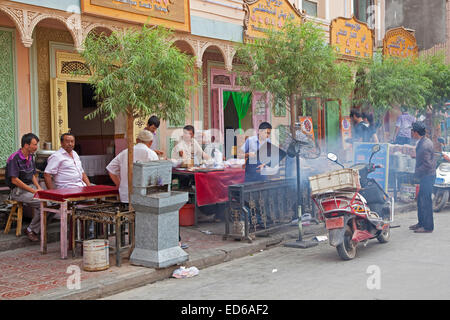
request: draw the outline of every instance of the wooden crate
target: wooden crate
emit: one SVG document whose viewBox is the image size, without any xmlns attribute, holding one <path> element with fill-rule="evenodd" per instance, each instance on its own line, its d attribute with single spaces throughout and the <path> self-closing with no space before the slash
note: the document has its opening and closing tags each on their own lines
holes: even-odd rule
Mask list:
<svg viewBox="0 0 450 320">
<path fill-rule="evenodd" d="M 311 192 L 312 195 L 336 191 L 355 191 L 360 189 L 359 174 L 357 170 L 348 168 L 334 171 L 309 177 Z"/>
</svg>

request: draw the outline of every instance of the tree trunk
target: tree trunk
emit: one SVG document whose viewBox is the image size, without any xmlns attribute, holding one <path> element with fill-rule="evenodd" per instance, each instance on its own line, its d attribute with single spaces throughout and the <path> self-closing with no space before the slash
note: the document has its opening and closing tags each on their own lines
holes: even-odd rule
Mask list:
<svg viewBox="0 0 450 320">
<path fill-rule="evenodd" d="M 296 115 L 295 96 L 296 95 L 292 94 L 290 96 L 290 108 L 291 126 L 291 132 L 295 138 L 295 122 L 297 122 Z"/>
<path fill-rule="evenodd" d="M 134 143 L 135 141 L 133 132 L 134 130 L 134 118 L 131 112 L 127 113 L 127 137 L 128 159 L 128 186 L 129 204 L 130 210 L 132 209 L 131 202 L 131 197 L 133 186 L 133 170 L 134 148 Z"/>
</svg>

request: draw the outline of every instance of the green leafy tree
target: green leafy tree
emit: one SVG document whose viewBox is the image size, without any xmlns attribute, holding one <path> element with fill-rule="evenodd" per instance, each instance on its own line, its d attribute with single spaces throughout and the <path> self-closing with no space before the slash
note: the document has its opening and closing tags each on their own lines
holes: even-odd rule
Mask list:
<svg viewBox="0 0 450 320">
<path fill-rule="evenodd" d="M 354 104 L 367 104 L 373 107 L 375 114 L 378 116 L 384 115 L 384 113 L 394 107 L 403 105 L 412 109 L 425 109 L 427 102 L 426 97 L 432 85 L 432 81 L 425 75 L 425 66 L 420 59 L 408 58 L 399 59 L 399 58 L 377 56 L 375 59 L 360 66 L 365 70 L 365 75 L 361 70 L 358 95 L 355 95 Z"/>
<path fill-rule="evenodd" d="M 296 120 L 295 99 L 299 96 L 320 96 L 338 99 L 349 95 L 352 87 L 352 73 L 349 66 L 344 63 L 338 63 L 335 51 L 327 42 L 324 32 L 312 22 L 307 22 L 300 24 L 291 20 L 286 23 L 281 30 L 269 29 L 266 37 L 256 39 L 251 43 L 240 45 L 237 50 L 237 57 L 244 66 L 239 76 L 239 83 L 253 91 L 269 92 L 274 96 L 277 107 L 281 101 L 289 111 L 291 116 L 291 125 L 292 131 Z"/>
<path fill-rule="evenodd" d="M 422 65 L 424 76 L 428 78 L 432 83 L 428 90 L 424 95 L 426 106 L 432 106 L 434 116 L 442 111 L 445 111 L 445 103 L 450 100 L 450 66 L 445 63 L 445 55 L 442 51 L 437 54 L 421 57 L 420 61 Z"/>
<path fill-rule="evenodd" d="M 132 171 L 134 138 L 133 134 L 134 120 L 139 117 L 144 117 L 155 114 L 163 120 L 178 121 L 189 104 L 189 95 L 194 86 L 194 58 L 179 51 L 171 42 L 172 32 L 162 27 L 149 27 L 145 26 L 140 29 L 127 29 L 123 31 L 117 31 L 108 36 L 104 34 L 99 35 L 91 34 L 85 41 L 82 56 L 93 72 L 90 82 L 95 89 L 96 98 L 98 102 L 98 108 L 87 117 L 92 118 L 100 114 L 106 122 L 113 120 L 120 114 L 126 115 L 127 121 L 128 169 L 128 182 L 130 196 L 132 191 Z"/>
</svg>

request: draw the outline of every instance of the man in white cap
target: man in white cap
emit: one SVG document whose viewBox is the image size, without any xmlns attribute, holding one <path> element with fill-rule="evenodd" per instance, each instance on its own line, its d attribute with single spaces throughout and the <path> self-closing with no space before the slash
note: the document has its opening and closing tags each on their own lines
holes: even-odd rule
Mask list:
<svg viewBox="0 0 450 320">
<path fill-rule="evenodd" d="M 106 168 L 110 177 L 119 189 L 120 201 L 124 203 L 129 203 L 128 186 L 128 149 L 125 149 L 116 156 L 109 164 Z M 133 162 L 145 162 L 159 160 L 158 156 L 154 151 L 150 149 L 153 141 L 153 134 L 147 130 L 141 130 L 137 137 L 137 143 L 134 148 Z"/>
</svg>

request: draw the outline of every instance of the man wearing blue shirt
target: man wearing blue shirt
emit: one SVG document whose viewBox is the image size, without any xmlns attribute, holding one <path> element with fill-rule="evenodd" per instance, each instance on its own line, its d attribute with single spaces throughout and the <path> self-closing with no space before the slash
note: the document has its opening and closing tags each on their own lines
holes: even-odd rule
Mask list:
<svg viewBox="0 0 450 320">
<path fill-rule="evenodd" d="M 262 122 L 259 126 L 257 135 L 249 137 L 245 142 L 241 149 L 245 154 L 245 182 L 258 181 L 265 181 L 265 176 L 261 174 L 261 169 L 266 165 L 261 162 L 259 151 L 261 147 L 267 142 L 270 142 L 270 137 L 272 126 L 267 122 Z"/>
</svg>

